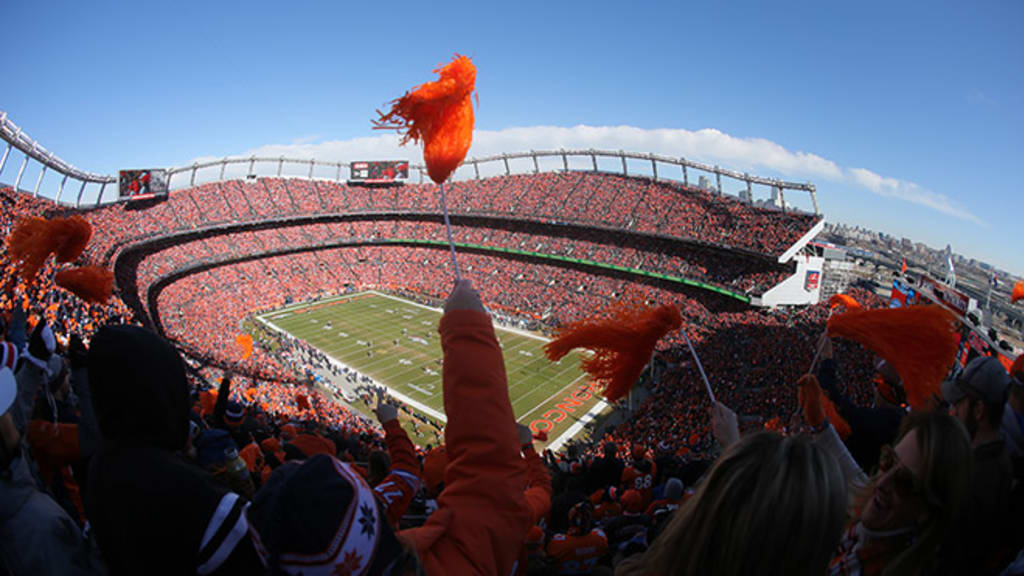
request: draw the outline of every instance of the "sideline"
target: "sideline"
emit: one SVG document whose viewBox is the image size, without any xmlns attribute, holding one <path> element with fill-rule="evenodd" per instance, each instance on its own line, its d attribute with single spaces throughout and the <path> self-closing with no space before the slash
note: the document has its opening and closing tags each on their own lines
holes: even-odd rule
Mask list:
<svg viewBox="0 0 1024 576">
<path fill-rule="evenodd" d="M 553 452 L 556 452 L 570 439 L 574 437 L 588 424 L 593 421 L 596 417 L 609 404 L 602 398 L 598 403 L 593 406 L 582 418 L 574 423 L 564 432 L 550 444 L 546 447 Z"/>
<path fill-rule="evenodd" d="M 347 369 L 355 372 L 363 376 L 370 378 L 372 384 L 386 389 L 392 397 L 446 423 L 447 419 L 444 414 L 386 385 L 379 382 L 368 375 L 359 372 L 332 357 L 332 356 L 325 354 L 329 362 L 338 368 Z M 291 339 L 296 339 L 295 337 L 271 322 L 259 316 L 257 320 L 271 329 Z"/>
</svg>

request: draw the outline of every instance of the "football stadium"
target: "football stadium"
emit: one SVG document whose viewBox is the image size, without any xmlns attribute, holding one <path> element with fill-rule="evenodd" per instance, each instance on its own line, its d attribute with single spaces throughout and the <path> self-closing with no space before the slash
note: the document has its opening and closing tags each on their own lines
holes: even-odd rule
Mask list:
<svg viewBox="0 0 1024 576">
<path fill-rule="evenodd" d="M 1024 365 L 1012 335 L 991 329 L 992 311 L 957 281 L 948 247 L 949 274 L 907 263 L 907 253 L 880 258 L 828 240 L 828 191 L 851 170 L 823 168 L 817 182 L 788 178 L 770 163 L 710 162 L 657 150 L 569 147 L 559 136 L 548 144 L 473 154 L 473 138 L 494 136 L 476 125 L 475 60 L 457 54 L 374 117 L 372 128 L 400 131 L 405 158 L 379 153 L 378 141 L 354 139 L 343 156 L 260 152 L 206 157 L 203 142 L 189 142 L 191 162 L 90 172 L 19 120 L 19 109 L 0 109 L 0 446 L 1 573 L 9 574 L 518 574 L 1024 574 L 1024 534 L 1013 521 L 1024 505 Z M 903 263 L 875 274 L 870 282 L 854 272 L 868 260 Z M 1024 283 L 1018 283 L 1006 308 L 1024 297 Z"/>
<path fill-rule="evenodd" d="M 14 174 L 12 185 L 2 189 L 5 235 L 12 236 L 21 222 L 85 219 L 92 234 L 77 261 L 109 270 L 114 280 L 114 294 L 100 301 L 60 281 L 62 264 L 45 259 L 31 285 L 24 280 L 24 264 L 6 249 L 4 307 L 11 313 L 27 303 L 29 333 L 47 326 L 66 355 L 87 344 L 108 324 L 142 325 L 160 335 L 181 355 L 193 401 L 193 422 L 208 423 L 247 452 L 249 494 L 272 476 L 273 465 L 324 452 L 370 469 L 372 452 L 386 447 L 375 415 L 380 395 L 391 399 L 422 480 L 414 498 L 426 498 L 445 481 L 427 465 L 445 445 L 449 423 L 443 379 L 445 353 L 437 330 L 451 283 L 451 260 L 437 184 L 417 181 L 425 166 L 355 161 L 347 165 L 293 159 L 231 158 L 179 168 L 152 169 L 110 177 L 79 171 L 47 154 L 3 113 L 4 177 Z M 739 430 L 796 433 L 803 426 L 796 382 L 821 352 L 815 346 L 839 302 L 827 294 L 826 260 L 812 244 L 823 223 L 822 215 L 778 206 L 757 206 L 745 198 L 725 194 L 710 182 L 740 178 L 744 187 L 767 186 L 781 193 L 815 195 L 815 188 L 652 154 L 562 150 L 466 160 L 461 169 L 473 175 L 447 183 L 447 204 L 458 262 L 490 312 L 504 364 L 511 413 L 528 431 L 552 472 L 595 492 L 588 514 L 612 507 L 655 506 L 652 488 L 675 478 L 685 487 L 698 483 L 721 448 L 702 381 L 706 375 L 718 402 L 734 411 Z M 624 301 L 678 306 L 684 326 L 661 337 L 627 397 L 607 401 L 602 384 L 580 366 L 594 351 L 582 349 L 552 363 L 544 348 L 564 327 Z M 875 354 L 857 343 L 837 338 L 833 379 L 847 383 L 843 398 L 857 406 L 873 406 Z M 16 155 L 63 175 L 52 198 L 8 168 Z M 601 491 L 596 475 L 613 448 L 628 465 L 627 497 Z M 535 164 L 555 157 L 555 170 L 476 176 L 483 167 L 525 157 Z M 872 292 L 851 287 L 843 294 L 865 309 L 885 310 L 888 300 Z M 598 158 L 614 157 L 621 171 L 597 170 Z M 628 173 L 637 159 L 649 165 L 648 175 Z M 936 289 L 933 308 L 952 301 L 951 295 Z M 285 163 L 304 167 L 306 175 L 283 175 Z M 400 521 L 415 525 L 417 516 L 414 505 Z M 852 443 L 850 452 L 860 459 L 869 448 Z M 745 350 L 745 362 L 736 363 L 735 349 Z M 551 533 L 572 528 L 553 523 Z M 228 474 L 214 464 L 215 478 Z M 895 399 L 907 405 L 907 391 Z M 231 399 L 218 405 L 219 392 Z"/>
</svg>

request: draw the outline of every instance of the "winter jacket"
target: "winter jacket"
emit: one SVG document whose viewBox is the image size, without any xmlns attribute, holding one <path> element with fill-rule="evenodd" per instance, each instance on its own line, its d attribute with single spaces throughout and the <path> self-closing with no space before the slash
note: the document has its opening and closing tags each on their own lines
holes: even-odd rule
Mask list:
<svg viewBox="0 0 1024 576">
<path fill-rule="evenodd" d="M 1007 402 L 1004 407 L 1002 423 L 1002 429 L 1006 443 L 1007 449 L 1011 459 L 1017 459 L 1024 458 L 1024 430 L 1022 430 L 1021 421 L 1015 409 Z"/>
<path fill-rule="evenodd" d="M 512 573 L 523 541 L 531 525 L 531 511 L 524 494 L 527 484 L 526 464 L 521 456 L 516 425 L 509 397 L 503 359 L 489 315 L 478 311 L 457 310 L 447 312 L 442 318 L 439 329 L 444 354 L 443 377 L 444 406 L 448 419 L 445 435 L 448 464 L 445 470 L 445 486 L 438 500 L 438 508 L 423 526 L 400 532 L 400 536 L 414 544 L 423 567 L 429 576 L 450 574 L 467 575 L 481 574 L 505 576 Z"/>
<path fill-rule="evenodd" d="M 111 574 L 174 574 L 257 573 L 262 568 L 249 535 L 245 511 L 249 502 L 216 482 L 208 473 L 180 456 L 188 440 L 189 395 L 182 358 L 171 345 L 148 330 L 132 326 L 107 326 L 94 336 L 88 359 L 91 394 L 102 440 L 90 463 L 89 485 L 85 500 L 87 515 Z"/>
<path fill-rule="evenodd" d="M 13 461 L 8 469 L 0 475 L 0 571 L 14 576 L 25 575 L 33 576 L 91 574 L 102 573 L 74 521 L 50 496 L 40 491 L 24 457 L 19 456 Z"/>
<path fill-rule="evenodd" d="M 522 446 L 522 454 L 527 466 L 528 485 L 525 496 L 531 511 L 531 523 L 534 524 L 547 517 L 551 509 L 551 500 L 553 493 L 550 473 L 531 443 Z"/>
<path fill-rule="evenodd" d="M 390 472 L 373 489 L 375 496 L 385 506 L 387 519 L 393 529 L 397 529 L 399 522 L 422 485 L 419 474 L 419 463 L 412 443 L 398 420 L 394 419 L 384 424 L 385 440 L 391 462 Z"/>
<path fill-rule="evenodd" d="M 877 463 L 882 446 L 891 442 L 896 438 L 901 421 L 906 414 L 904 410 L 892 406 L 869 407 L 857 406 L 839 391 L 836 360 L 827 359 L 822 361 L 817 374 L 821 386 L 835 405 L 839 414 L 847 421 L 851 429 L 851 435 L 845 442 L 851 454 L 862 469 L 870 469 Z"/>
</svg>

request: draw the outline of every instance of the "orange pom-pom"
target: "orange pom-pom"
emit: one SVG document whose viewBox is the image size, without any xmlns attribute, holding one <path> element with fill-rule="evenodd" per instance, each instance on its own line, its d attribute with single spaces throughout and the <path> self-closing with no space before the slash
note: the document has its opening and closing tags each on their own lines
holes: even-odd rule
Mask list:
<svg viewBox="0 0 1024 576">
<path fill-rule="evenodd" d="M 941 383 L 953 363 L 957 348 L 955 337 L 956 321 L 952 314 L 939 306 L 913 306 L 905 308 L 849 311 L 843 314 L 833 316 L 828 323 L 828 336 L 846 338 L 857 342 L 874 352 L 895 368 L 901 378 L 910 404 L 915 408 L 925 408 L 932 397 L 939 394 Z"/>
<path fill-rule="evenodd" d="M 1019 300 L 1024 298 L 1024 278 L 1015 284 L 1011 296 L 1011 303 L 1015 303 Z"/>
<path fill-rule="evenodd" d="M 1024 354 L 1021 354 L 1015 359 L 1010 368 L 1009 372 L 1011 376 L 1018 379 L 1024 384 Z"/>
<path fill-rule="evenodd" d="M 49 233 L 54 237 L 53 241 L 56 248 L 56 260 L 61 263 L 68 263 L 79 257 L 84 251 L 92 235 L 93 231 L 91 224 L 84 218 L 78 215 L 65 218 L 59 218 L 49 222 Z"/>
<path fill-rule="evenodd" d="M 798 381 L 798 403 L 803 413 L 804 421 L 809 425 L 816 428 L 822 425 L 827 415 L 824 411 L 823 406 L 823 399 L 825 396 L 816 377 L 812 374 L 805 374 Z"/>
<path fill-rule="evenodd" d="M 114 283 L 113 273 L 101 267 L 87 266 L 57 272 L 55 279 L 57 285 L 73 293 L 86 302 L 97 303 L 105 303 L 111 296 Z"/>
<path fill-rule="evenodd" d="M 406 130 L 402 143 L 424 141 L 424 158 L 430 178 L 437 184 L 443 183 L 464 159 L 471 144 L 474 121 L 472 97 L 475 87 L 476 69 L 470 58 L 456 54 L 454 59 L 448 64 L 434 71 L 440 75 L 439 80 L 422 84 L 393 102 L 391 110 L 385 113 L 378 111 L 379 119 L 374 122 L 375 128 Z"/>
<path fill-rule="evenodd" d="M 834 309 L 840 306 L 846 307 L 847 311 L 859 310 L 863 307 L 851 296 L 844 294 L 834 294 L 829 300 L 829 308 Z"/>
<path fill-rule="evenodd" d="M 565 325 L 558 331 L 558 337 L 544 347 L 549 360 L 558 361 L 574 348 L 587 348 L 594 352 L 593 356 L 582 361 L 582 366 L 599 384 L 604 385 L 603 393 L 606 399 L 613 402 L 625 396 L 638 379 L 644 367 L 649 361 L 657 342 L 670 331 L 680 328 L 682 319 L 677 306 L 669 304 L 656 308 L 642 307 L 626 304 L 614 305 L 603 317 L 586 319 Z"/>
<path fill-rule="evenodd" d="M 47 259 L 58 247 L 57 240 L 50 232 L 50 223 L 45 219 L 38 217 L 19 218 L 7 240 L 9 253 L 12 260 L 20 263 L 20 275 L 28 284 L 33 281 L 38 271 L 45 263 Z"/>
<path fill-rule="evenodd" d="M 250 358 L 253 352 L 253 340 L 251 334 L 241 334 L 236 337 L 235 341 L 241 352 L 241 359 L 246 360 Z"/>
<path fill-rule="evenodd" d="M 828 396 L 823 394 L 821 398 L 824 411 L 826 416 L 832 424 L 841 439 L 846 440 L 853 431 L 847 421 L 840 416 L 835 406 Z"/>
</svg>

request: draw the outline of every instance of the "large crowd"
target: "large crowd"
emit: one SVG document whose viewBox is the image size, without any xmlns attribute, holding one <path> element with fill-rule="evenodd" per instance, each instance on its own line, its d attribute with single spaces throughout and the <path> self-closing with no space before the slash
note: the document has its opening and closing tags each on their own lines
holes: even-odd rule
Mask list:
<svg viewBox="0 0 1024 576">
<path fill-rule="evenodd" d="M 522 223 L 574 224 L 615 230 L 620 234 L 643 233 L 777 257 L 810 230 L 818 217 L 800 212 L 784 212 L 755 208 L 731 196 L 686 187 L 678 183 L 602 173 L 568 172 L 510 176 L 455 182 L 448 187 L 448 207 L 453 214 L 466 217 L 499 217 Z M 141 210 L 126 210 L 122 204 L 92 209 L 86 214 L 98 231 L 89 253 L 94 260 L 108 259 L 116 247 L 129 241 L 214 225 L 333 214 L 368 215 L 437 214 L 440 205 L 437 185 L 419 184 L 385 188 L 298 179 L 262 178 L 211 183 L 171 192 L 169 200 Z"/>
<path fill-rule="evenodd" d="M 551 235 L 549 230 L 533 230 L 534 226 L 520 224 L 513 228 L 500 228 L 455 225 L 452 232 L 458 242 L 499 250 L 509 249 L 599 263 L 694 280 L 742 293 L 759 295 L 794 273 L 792 265 L 782 266 L 767 260 L 694 249 L 690 246 L 644 236 L 623 240 L 615 231 L 601 230 L 589 232 L 593 239 Z M 141 286 L 145 287 L 170 272 L 195 263 L 270 251 L 278 251 L 335 244 L 407 239 L 446 241 L 445 228 L 440 222 L 364 220 L 287 226 L 274 228 L 211 233 L 195 241 L 179 243 L 148 255 L 141 264 L 138 274 Z"/>
<path fill-rule="evenodd" d="M 0 252 L 5 277 L 0 296 L 0 467 L 0 569 L 9 574 L 197 573 L 202 574 L 1024 574 L 1024 533 L 1015 526 L 1024 498 L 1020 483 L 1024 449 L 1024 365 L 1008 372 L 994 359 L 978 357 L 948 379 L 934 405 L 908 409 L 900 399 L 900 378 L 855 343 L 822 339 L 827 305 L 791 310 L 716 309 L 698 294 L 676 292 L 665 286 L 477 252 L 458 254 L 465 281 L 452 290 L 448 252 L 430 247 L 363 245 L 247 260 L 189 275 L 162 287 L 150 316 L 163 328 L 163 337 L 137 325 L 120 298 L 88 307 L 53 284 L 49 267 L 30 286 L 16 279 L 13 264 Z M 621 298 L 677 305 L 718 401 L 710 402 L 681 332 L 663 339 L 641 383 L 642 400 L 619 408 L 622 423 L 590 434 L 554 453 L 533 448 L 538 437 L 514 422 L 490 317 L 539 329 L 584 317 Z M 329 387 L 311 384 L 318 374 L 340 375 L 321 353 L 300 342 L 257 328 L 253 355 L 241 360 L 235 339 L 250 314 L 322 296 L 369 287 L 443 304 L 442 334 L 446 423 L 443 430 L 360 380 L 358 401 L 373 410 L 376 422 L 345 407 Z M 140 294 L 172 270 L 206 260 L 350 238 L 444 238 L 435 223 L 384 220 L 325 223 L 207 237 L 146 256 L 137 269 Z M 297 209 L 356 210 L 374 202 L 402 203 L 394 188 L 337 196 L 322 182 L 269 180 L 208 185 L 185 192 L 190 204 L 173 203 L 174 219 L 215 223 L 219 219 L 271 218 L 282 192 Z M 535 186 L 565 186 L 587 211 L 628 211 L 607 176 L 551 174 L 501 178 L 506 208 L 543 213 L 558 204 L 529 192 Z M 644 250 L 619 252 L 585 238 L 575 243 L 514 230 L 456 227 L 464 240 L 579 257 L 645 259 Z M 48 204 L 3 191 L 5 236 L 17 215 L 48 213 Z M 157 235 L 159 218 L 142 210 L 122 235 Z M 867 308 L 883 307 L 881 298 L 856 288 L 850 294 Z M 86 258 L 100 258 L 120 242 L 110 234 Z M 830 398 L 849 431 L 833 425 L 822 406 Z M 652 199 L 665 192 L 661 183 L 630 183 Z M 223 195 L 223 210 L 195 194 L 206 188 Z M 484 210 L 463 185 L 462 211 Z M 702 256 L 687 255 L 679 261 L 700 266 Z M 414 434 L 430 442 L 414 446 L 406 429 Z"/>
</svg>

